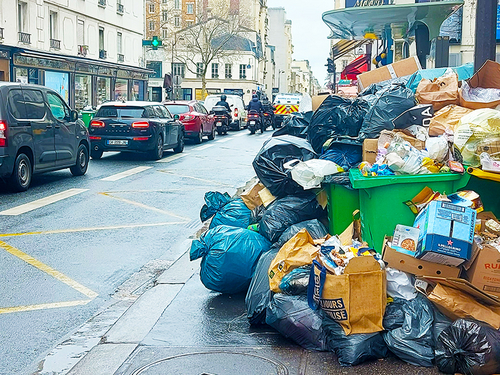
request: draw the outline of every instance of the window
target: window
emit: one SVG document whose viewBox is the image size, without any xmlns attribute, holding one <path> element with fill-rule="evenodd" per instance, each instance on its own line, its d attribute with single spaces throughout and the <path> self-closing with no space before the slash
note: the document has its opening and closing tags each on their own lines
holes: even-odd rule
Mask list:
<svg viewBox="0 0 500 375">
<path fill-rule="evenodd" d="M 77 44 L 80 45 L 85 45 L 84 23 L 84 21 L 82 20 L 78 20 L 77 23 Z"/>
<path fill-rule="evenodd" d="M 180 27 L 180 17 L 176 16 L 175 18 L 174 16 L 174 26 L 176 27 Z"/>
<path fill-rule="evenodd" d="M 183 63 L 173 63 L 172 71 L 174 76 L 180 76 L 183 78 L 185 78 L 185 64 Z"/>
<path fill-rule="evenodd" d="M 149 6 L 149 13 L 154 13 L 155 11 L 155 5 L 154 3 L 150 3 Z"/>
<path fill-rule="evenodd" d="M 197 78 L 201 78 L 203 74 L 204 66 L 204 64 L 202 63 L 197 63 L 196 66 L 196 72 Z"/>
<path fill-rule="evenodd" d="M 91 75 L 80 75 L 76 74 L 75 77 L 75 108 L 78 112 L 87 106 L 92 104 L 92 94 Z"/>
<path fill-rule="evenodd" d="M 117 54 L 122 54 L 122 38 L 123 40 L 122 34 L 121 32 L 117 32 Z"/>
<path fill-rule="evenodd" d="M 239 67 L 239 78 L 242 79 L 246 79 L 246 65 L 244 64 L 240 64 Z"/>
<path fill-rule="evenodd" d="M 168 37 L 168 29 L 164 28 L 162 30 L 162 39 L 167 39 Z"/>
<path fill-rule="evenodd" d="M 178 10 L 180 9 L 180 0 L 174 0 L 174 8 Z"/>
<path fill-rule="evenodd" d="M 227 64 L 226 62 L 225 67 L 225 78 L 227 79 L 231 79 L 232 77 L 232 64 Z"/>
<path fill-rule="evenodd" d="M 149 29 L 150 31 L 154 31 L 155 29 L 155 22 L 153 21 L 149 21 Z"/>
<path fill-rule="evenodd" d="M 104 29 L 103 27 L 99 27 L 99 50 L 104 50 Z"/>
<path fill-rule="evenodd" d="M 96 105 L 100 105 L 109 100 L 110 98 L 110 94 L 111 80 L 110 78 L 98 77 L 97 80 L 97 100 Z"/>
<path fill-rule="evenodd" d="M 9 110 L 13 117 L 17 119 L 24 119 L 27 117 L 25 103 L 23 98 L 23 94 L 21 90 L 9 90 L 8 101 Z"/>
<path fill-rule="evenodd" d="M 165 10 L 163 10 L 162 13 L 162 22 L 167 22 L 168 20 L 168 12 Z"/>
<path fill-rule="evenodd" d="M 186 3 L 187 7 L 186 14 L 194 14 L 194 3 Z"/>
<path fill-rule="evenodd" d="M 219 64 L 217 63 L 212 63 L 212 78 L 215 79 L 219 78 Z"/>
<path fill-rule="evenodd" d="M 57 20 L 58 16 L 57 12 L 50 11 L 49 20 L 49 30 L 50 36 L 49 34 L 50 39 L 58 39 L 57 26 Z"/>
<path fill-rule="evenodd" d="M 27 30 L 27 3 L 19 1 L 18 4 L 18 31 L 21 32 L 26 32 Z"/>
<path fill-rule="evenodd" d="M 164 4 L 167 4 L 168 2 L 168 0 L 162 0 L 163 5 Z"/>
<path fill-rule="evenodd" d="M 42 92 L 38 90 L 24 89 L 23 91 L 24 95 L 24 99 L 26 107 L 27 118 L 34 120 L 40 120 L 44 118 L 46 112 L 45 107 L 45 103 Z"/>
<path fill-rule="evenodd" d="M 186 21 L 186 26 L 189 27 L 193 26 L 194 25 L 194 21 L 190 20 Z"/>
<path fill-rule="evenodd" d="M 52 115 L 58 120 L 63 120 L 67 117 L 69 117 L 69 110 L 65 103 L 64 103 L 62 99 L 55 94 L 49 92 L 47 95 L 48 102 Z"/>
</svg>

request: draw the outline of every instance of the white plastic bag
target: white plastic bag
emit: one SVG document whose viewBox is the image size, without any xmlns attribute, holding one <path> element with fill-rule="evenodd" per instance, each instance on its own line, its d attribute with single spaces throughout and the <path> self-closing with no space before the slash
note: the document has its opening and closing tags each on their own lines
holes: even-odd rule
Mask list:
<svg viewBox="0 0 500 375">
<path fill-rule="evenodd" d="M 294 166 L 291 172 L 292 178 L 295 181 L 306 190 L 321 187 L 321 183 L 325 176 L 334 174 L 345 171 L 342 168 L 332 161 L 316 159 L 312 159 L 304 162 L 301 161 Z"/>
<path fill-rule="evenodd" d="M 410 274 L 388 267 L 386 268 L 387 282 L 387 293 L 389 297 L 396 298 L 400 298 L 408 300 L 411 300 L 417 297 L 417 292 L 414 286 L 414 276 Z"/>
</svg>

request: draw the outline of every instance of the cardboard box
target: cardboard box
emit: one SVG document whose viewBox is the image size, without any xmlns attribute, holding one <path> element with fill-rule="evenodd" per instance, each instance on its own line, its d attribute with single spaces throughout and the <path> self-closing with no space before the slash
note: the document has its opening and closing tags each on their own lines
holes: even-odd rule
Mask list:
<svg viewBox="0 0 500 375">
<path fill-rule="evenodd" d="M 402 60 L 396 62 L 362 74 L 358 75 L 358 91 L 360 92 L 372 84 L 389 80 L 391 79 L 410 75 L 421 69 L 421 66 L 418 57 L 415 56 Z"/>
<path fill-rule="evenodd" d="M 418 276 L 438 276 L 455 278 L 459 276 L 461 270 L 457 267 L 453 267 L 430 262 L 415 258 L 406 254 L 401 253 L 389 246 L 388 243 L 391 239 L 390 237 L 386 237 L 384 243 L 382 257 L 389 267 Z"/>
<path fill-rule="evenodd" d="M 482 87 L 480 88 L 491 88 L 500 89 L 500 64 L 494 61 L 487 60 L 479 70 L 467 81 L 469 86 L 472 88 Z M 459 89 L 460 106 L 472 109 L 493 108 L 500 104 L 500 100 L 485 103 L 481 102 L 472 102 L 465 100 L 462 94 L 463 89 Z"/>
<path fill-rule="evenodd" d="M 363 143 L 362 152 L 362 156 L 363 160 L 373 164 L 375 163 L 378 150 L 378 139 L 365 139 Z M 396 134 L 400 135 L 403 139 L 407 141 L 419 150 L 425 149 L 425 142 L 419 140 L 411 136 L 405 134 L 401 132 L 390 132 L 388 133 Z"/>
<path fill-rule="evenodd" d="M 467 278 L 471 283 L 473 285 L 479 289 L 489 294 L 492 294 L 500 297 L 500 250 L 490 245 L 484 245 L 479 251 L 475 260 L 470 268 L 467 272 Z"/>
<path fill-rule="evenodd" d="M 417 248 L 416 257 L 420 259 L 451 266 L 459 266 L 471 257 L 471 253 L 475 227 L 476 217 L 476 211 L 468 207 L 463 207 L 442 201 L 432 201 L 424 210 L 419 213 L 414 223 L 414 227 L 420 228 L 420 234 Z"/>
<path fill-rule="evenodd" d="M 255 184 L 241 194 L 241 198 L 247 207 L 251 210 L 255 209 L 256 207 L 260 206 L 264 203 L 258 193 L 266 187 L 261 183 L 260 182 L 256 182 Z"/>
<path fill-rule="evenodd" d="M 312 98 L 312 111 L 316 111 L 323 102 L 330 94 L 320 94 L 322 95 L 314 96 Z"/>
</svg>

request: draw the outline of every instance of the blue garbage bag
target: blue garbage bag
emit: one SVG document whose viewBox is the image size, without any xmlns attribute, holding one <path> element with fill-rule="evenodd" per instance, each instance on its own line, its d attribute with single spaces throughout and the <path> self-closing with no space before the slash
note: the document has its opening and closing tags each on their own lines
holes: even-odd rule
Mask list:
<svg viewBox="0 0 500 375">
<path fill-rule="evenodd" d="M 330 145 L 329 149 L 324 152 L 319 158 L 323 160 L 328 160 L 333 162 L 340 166 L 346 171 L 357 166 L 362 160 L 362 145 L 344 144 L 339 143 Z"/>
<path fill-rule="evenodd" d="M 202 282 L 208 289 L 227 294 L 233 294 L 247 291 L 255 270 L 258 261 L 261 255 L 269 250 L 271 245 L 269 241 L 261 235 L 257 233 L 246 229 L 222 225 L 215 228 L 211 229 L 202 235 L 199 240 L 193 241 L 190 252 L 190 259 L 194 260 L 202 257 L 200 277 Z"/>
<path fill-rule="evenodd" d="M 223 194 L 219 192 L 207 192 L 204 197 L 206 204 L 202 208 L 200 214 L 200 218 L 202 222 L 206 221 L 213 216 L 220 210 L 229 202 L 232 200 L 228 193 Z"/>
<path fill-rule="evenodd" d="M 434 69 L 426 69 L 420 70 L 411 75 L 408 81 L 407 87 L 415 93 L 419 83 L 423 79 L 427 79 L 432 80 L 442 76 L 448 68 L 436 68 Z M 456 67 L 452 67 L 453 71 L 457 73 L 459 81 L 468 79 L 472 77 L 474 73 L 474 66 L 472 62 Z"/>
<path fill-rule="evenodd" d="M 225 225 L 242 228 L 247 228 L 252 222 L 252 212 L 245 204 L 242 200 L 238 198 L 233 200 L 229 202 L 220 209 L 214 216 L 212 220 L 209 228 L 211 229 L 216 227 L 220 225 Z"/>
</svg>

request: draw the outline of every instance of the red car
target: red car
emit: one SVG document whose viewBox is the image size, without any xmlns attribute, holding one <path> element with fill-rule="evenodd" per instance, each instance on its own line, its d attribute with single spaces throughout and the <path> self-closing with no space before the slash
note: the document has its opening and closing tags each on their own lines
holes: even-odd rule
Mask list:
<svg viewBox="0 0 500 375">
<path fill-rule="evenodd" d="M 185 137 L 193 139 L 197 144 L 202 143 L 203 139 L 203 136 L 208 136 L 208 140 L 214 140 L 216 130 L 215 128 L 213 115 L 209 114 L 205 107 L 200 103 L 196 101 L 165 101 L 164 104 L 172 115 L 179 115 L 179 119 L 183 124 L 185 128 Z"/>
</svg>

